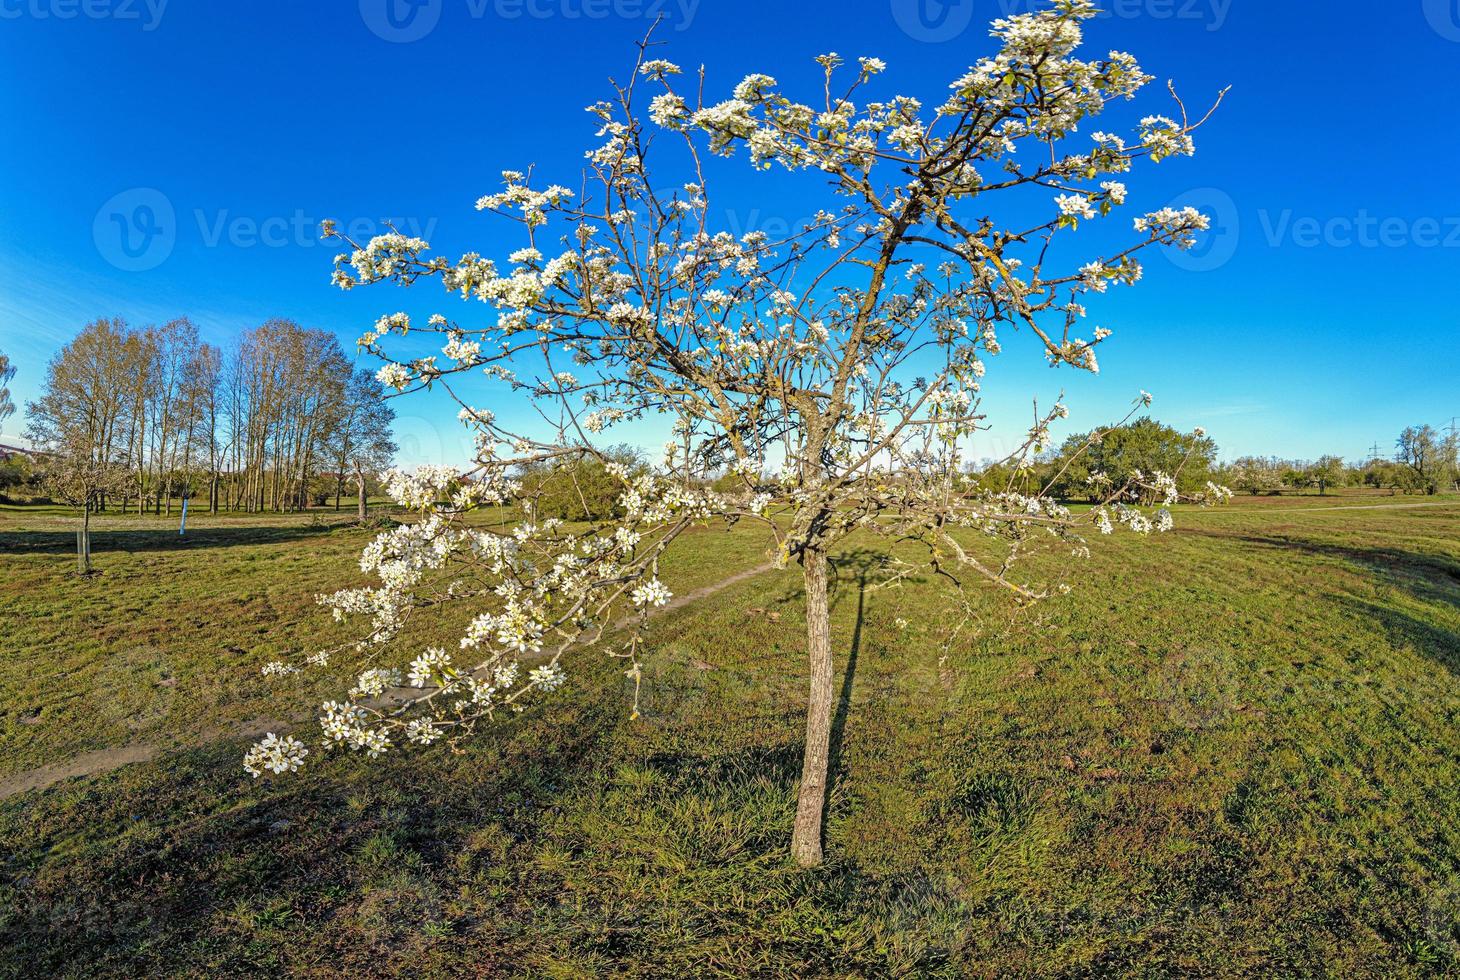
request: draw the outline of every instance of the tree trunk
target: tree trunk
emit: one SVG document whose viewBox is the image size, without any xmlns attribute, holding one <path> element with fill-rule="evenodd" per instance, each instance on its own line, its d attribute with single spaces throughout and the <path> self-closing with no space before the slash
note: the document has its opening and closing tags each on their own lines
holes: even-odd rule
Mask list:
<svg viewBox="0 0 1460 980">
<path fill-rule="evenodd" d="M 77 534 L 77 548 L 78 574 L 87 575 L 91 571 L 90 558 L 89 525 L 90 511 L 90 504 L 83 504 L 83 515 L 81 527 Z"/>
<path fill-rule="evenodd" d="M 367 516 L 367 502 L 365 480 L 362 470 L 357 467 L 355 472 L 357 489 L 358 503 L 357 508 L 359 520 L 364 521 Z"/>
<path fill-rule="evenodd" d="M 831 654 L 827 586 L 827 556 L 820 547 L 810 546 L 802 554 L 808 637 L 808 656 L 810 675 L 804 757 L 791 849 L 794 860 L 803 867 L 818 865 L 822 859 L 822 821 L 827 792 L 834 681 L 833 663 Z"/>
</svg>

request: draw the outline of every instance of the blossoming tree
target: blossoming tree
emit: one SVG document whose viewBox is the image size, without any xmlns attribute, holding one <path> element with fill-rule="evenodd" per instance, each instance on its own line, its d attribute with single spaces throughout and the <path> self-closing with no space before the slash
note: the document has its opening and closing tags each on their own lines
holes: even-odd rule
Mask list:
<svg viewBox="0 0 1460 980">
<path fill-rule="evenodd" d="M 1140 474 L 1108 490 L 1090 514 L 1076 516 L 1043 493 L 972 493 L 960 475 L 972 434 L 984 425 L 979 388 L 1005 328 L 1029 330 L 1051 363 L 1094 373 L 1106 330 L 1079 333 L 1084 297 L 1140 278 L 1137 252 L 1155 246 L 1189 247 L 1208 220 L 1190 208 L 1142 214 L 1121 249 L 1057 271 L 1048 266 L 1056 238 L 1121 208 L 1128 191 L 1116 178 L 1140 162 L 1192 154 L 1196 119 L 1147 116 L 1132 137 L 1077 130 L 1113 100 L 1130 98 L 1150 80 L 1128 53 L 1080 61 L 1081 23 L 1095 14 L 1088 0 L 1060 0 L 1047 10 L 994 22 L 998 50 L 961 76 L 935 107 L 903 94 L 861 99 L 880 84 L 881 60 L 820 56 L 825 88 L 805 103 L 783 93 L 773 77 L 752 74 L 717 104 L 681 91 L 681 70 L 642 45 L 634 74 L 589 110 L 601 125 L 578 192 L 513 170 L 477 207 L 518 223 L 523 242 L 502 264 L 472 252 L 453 261 L 397 232 L 350 244 L 333 274 L 340 288 L 435 279 L 468 306 L 414 325 L 403 312 L 383 317 L 359 342 L 385 362 L 377 377 L 400 393 L 428 387 L 450 391 L 475 439 L 474 465 L 393 474 L 389 491 L 420 518 L 380 535 L 361 559 L 378 584 L 325 597 L 337 617 L 368 617 L 363 641 L 309 656 L 316 665 L 347 656 L 359 677 L 347 698 L 323 706 L 324 742 L 377 755 L 399 744 L 459 739 L 561 684 L 569 652 L 606 649 L 638 684 L 646 613 L 671 597 L 656 573 L 668 545 L 691 526 L 760 519 L 774 537 L 779 562 L 799 565 L 804 579 L 809 687 L 804 763 L 790 850 L 800 864 L 819 862 L 834 683 L 828 607 L 829 555 L 851 533 L 922 544 L 932 565 L 951 580 L 984 582 L 1026 603 L 1070 588 L 1067 582 L 1026 573 L 1016 559 L 1044 545 L 1084 555 L 1083 529 L 1165 530 L 1169 512 L 1143 513 L 1136 500 L 1154 488 L 1167 505 L 1178 498 L 1171 474 Z M 826 194 L 825 209 L 781 237 L 716 228 L 711 157 L 739 155 Z M 623 482 L 619 517 L 583 524 L 536 518 L 522 468 L 588 460 L 604 465 Z M 662 467 L 634 474 L 613 463 L 599 443 L 618 423 L 660 417 L 673 429 Z M 396 650 L 405 623 L 447 605 L 467 608 L 470 620 L 455 649 Z M 535 400 L 541 424 L 517 429 L 469 398 L 458 382 L 472 374 Z M 249 772 L 296 770 L 308 750 L 296 738 L 271 735 L 247 754 Z M 1020 193 L 1043 203 L 1044 216 L 1007 228 L 990 216 L 994 204 Z M 1043 448 L 1065 407 L 1057 401 L 1020 437 L 1015 460 Z M 520 522 L 494 528 L 470 517 L 483 504 L 517 505 Z M 439 356 L 392 356 L 406 333 L 436 336 Z M 712 491 L 707 476 L 733 474 L 737 489 Z M 631 629 L 611 632 L 620 610 L 636 612 Z"/>
</svg>

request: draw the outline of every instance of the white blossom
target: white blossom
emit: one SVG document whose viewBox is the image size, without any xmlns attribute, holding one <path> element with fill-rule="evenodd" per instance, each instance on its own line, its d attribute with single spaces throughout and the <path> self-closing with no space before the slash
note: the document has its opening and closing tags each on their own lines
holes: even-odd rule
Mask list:
<svg viewBox="0 0 1460 980">
<path fill-rule="evenodd" d="M 656 578 L 651 580 L 637 587 L 631 594 L 631 599 L 636 606 L 654 606 L 661 607 L 667 604 L 672 597 L 672 593 Z"/>
<path fill-rule="evenodd" d="M 1088 219 L 1093 218 L 1097 215 L 1087 195 L 1080 194 L 1058 195 L 1055 200 L 1062 214 L 1068 217 L 1083 218 Z"/>
<path fill-rule="evenodd" d="M 253 746 L 244 757 L 243 768 L 256 779 L 266 771 L 278 774 L 298 771 L 309 752 L 300 741 L 290 736 L 279 736 L 269 732 L 265 737 Z"/>
<path fill-rule="evenodd" d="M 564 672 L 555 663 L 534 668 L 529 673 L 528 682 L 545 692 L 551 692 L 561 686 L 565 680 Z"/>
</svg>

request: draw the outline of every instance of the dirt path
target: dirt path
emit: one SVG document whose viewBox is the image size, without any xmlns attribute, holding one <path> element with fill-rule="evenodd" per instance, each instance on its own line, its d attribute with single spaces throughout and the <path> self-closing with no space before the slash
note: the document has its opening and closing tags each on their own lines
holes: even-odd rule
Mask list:
<svg viewBox="0 0 1460 980">
<path fill-rule="evenodd" d="M 162 743 L 138 743 L 86 752 L 69 759 L 0 778 L 0 801 L 31 790 L 41 789 L 67 779 L 103 774 L 129 764 L 149 761 L 164 752 L 230 739 L 261 736 L 269 731 L 283 731 L 290 724 L 269 719 L 254 719 L 231 727 L 207 732 L 192 742 Z M 717 582 L 674 597 L 654 615 L 662 615 L 701 600 L 770 570 L 776 567 L 771 563 L 765 563 L 731 575 Z M 633 617 L 626 617 L 613 624 L 613 629 L 624 628 L 632 622 Z M 302 716 L 293 723 L 308 720 Z"/>
<path fill-rule="evenodd" d="M 1402 503 L 1317 506 L 1313 507 L 1306 506 L 1272 507 L 1266 511 L 1270 514 L 1277 517 L 1295 514 L 1322 512 L 1362 511 L 1396 509 L 1410 509 L 1436 507 L 1460 508 L 1460 500 L 1450 499 L 1437 501 Z M 1249 514 L 1254 508 L 1238 508 L 1226 510 L 1219 508 L 1185 510 L 1181 516 L 1185 518 L 1194 516 L 1217 515 L 1232 513 Z"/>
<path fill-rule="evenodd" d="M 0 779 L 0 799 L 34 789 L 42 788 L 65 779 L 105 772 L 131 763 L 148 761 L 158 753 L 159 746 L 147 743 L 140 743 L 113 749 L 105 749 L 86 752 L 60 763 L 55 763 Z"/>
<path fill-rule="evenodd" d="M 774 563 L 767 562 L 760 565 L 743 570 L 717 582 L 671 598 L 656 614 L 661 614 L 675 610 L 701 600 L 742 582 L 775 568 Z M 615 630 L 625 628 L 633 622 L 635 617 L 627 616 L 615 622 L 611 628 Z"/>
</svg>

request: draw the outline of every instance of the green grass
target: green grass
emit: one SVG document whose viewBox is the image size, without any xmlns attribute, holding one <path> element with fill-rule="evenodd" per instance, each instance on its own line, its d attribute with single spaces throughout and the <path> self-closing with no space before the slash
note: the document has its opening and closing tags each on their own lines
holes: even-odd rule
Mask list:
<svg viewBox="0 0 1460 980">
<path fill-rule="evenodd" d="M 8 624 L 0 648 L 0 777 L 128 742 L 188 744 L 238 728 L 277 727 L 340 694 L 338 679 L 262 684 L 258 669 L 273 659 L 301 659 L 302 653 L 352 635 L 314 602 L 317 595 L 368 581 L 356 566 L 361 550 L 376 532 L 354 528 L 348 515 L 193 516 L 186 536 L 178 537 L 176 518 L 98 517 L 93 532 L 93 559 L 99 574 L 80 580 L 74 574 L 75 531 L 62 509 L 0 508 L 0 603 Z M 745 529 L 705 550 L 700 534 L 684 539 L 665 578 L 681 592 L 759 562 L 761 540 Z"/>
<path fill-rule="evenodd" d="M 1021 613 L 981 595 L 972 627 L 950 615 L 945 586 L 931 578 L 880 588 L 881 556 L 855 547 L 840 560 L 832 613 L 842 688 L 825 867 L 798 871 L 785 858 L 799 761 L 804 679 L 799 583 L 794 573 L 766 573 L 663 618 L 638 721 L 616 663 L 588 654 L 563 693 L 473 742 L 464 755 L 419 750 L 372 764 L 341 756 L 292 778 L 253 782 L 238 767 L 245 740 L 217 737 L 240 722 L 305 712 L 328 688 L 264 685 L 258 665 L 337 635 L 311 596 L 355 582 L 364 532 L 307 518 L 199 518 L 181 543 L 167 521 L 99 522 L 93 579 L 70 577 L 68 528 L 56 515 L 0 509 L 0 776 L 138 740 L 167 746 L 156 759 L 0 801 L 0 970 L 22 975 L 208 974 L 642 976 L 1422 976 L 1460 973 L 1460 504 L 1353 511 L 1351 504 L 1435 504 L 1434 499 L 1311 498 L 1181 514 L 1173 536 L 1101 540 L 1075 593 Z M 679 593 L 762 561 L 763 541 L 749 530 L 684 540 L 669 584 Z"/>
</svg>

